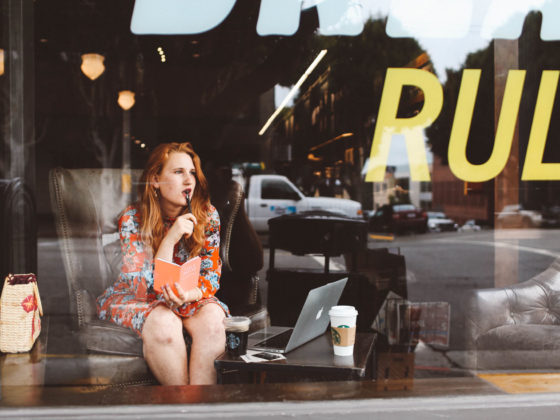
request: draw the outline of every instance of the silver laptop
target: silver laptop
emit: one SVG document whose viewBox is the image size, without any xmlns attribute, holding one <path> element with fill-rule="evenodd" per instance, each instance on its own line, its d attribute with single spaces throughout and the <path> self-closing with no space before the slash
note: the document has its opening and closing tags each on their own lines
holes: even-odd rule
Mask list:
<svg viewBox="0 0 560 420">
<path fill-rule="evenodd" d="M 248 348 L 255 350 L 259 350 L 280 353 L 286 353 L 306 343 L 324 333 L 329 323 L 329 317 L 328 313 L 331 307 L 337 305 L 344 288 L 349 278 L 345 278 L 311 290 L 310 290 L 306 300 L 300 313 L 294 328 L 280 327 L 268 327 L 257 331 L 248 336 Z"/>
</svg>

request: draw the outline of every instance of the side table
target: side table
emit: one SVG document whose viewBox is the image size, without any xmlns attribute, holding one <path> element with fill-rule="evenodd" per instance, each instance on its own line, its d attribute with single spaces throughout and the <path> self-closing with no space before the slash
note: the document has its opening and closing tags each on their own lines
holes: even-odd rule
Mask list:
<svg viewBox="0 0 560 420">
<path fill-rule="evenodd" d="M 378 334 L 372 333 L 357 333 L 353 356 L 335 356 L 333 350 L 330 331 L 290 352 L 285 354 L 286 359 L 277 361 L 253 363 L 247 363 L 239 357 L 231 356 L 226 352 L 215 360 L 218 383 L 232 383 L 251 382 L 255 383 L 276 382 L 320 381 L 373 379 L 374 359 L 374 345 Z"/>
</svg>

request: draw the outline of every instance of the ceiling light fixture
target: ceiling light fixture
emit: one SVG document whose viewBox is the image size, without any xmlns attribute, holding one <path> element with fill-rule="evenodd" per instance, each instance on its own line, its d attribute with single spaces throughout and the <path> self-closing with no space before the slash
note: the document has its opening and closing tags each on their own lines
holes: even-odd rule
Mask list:
<svg viewBox="0 0 560 420">
<path fill-rule="evenodd" d="M 285 106 L 292 98 L 309 75 L 315 68 L 326 54 L 328 50 L 321 50 L 319 54 L 292 88 L 288 94 L 279 106 L 275 111 L 270 117 L 261 129 L 258 134 L 263 135 L 264 133 L 279 114 Z"/>
<path fill-rule="evenodd" d="M 135 102 L 135 93 L 129 90 L 124 90 L 119 92 L 118 101 L 119 106 L 124 110 L 127 111 L 131 109 L 134 106 Z"/>
<path fill-rule="evenodd" d="M 95 53 L 89 53 L 81 55 L 82 59 L 81 70 L 86 76 L 92 80 L 96 79 L 103 73 L 105 69 L 104 62 L 105 56 Z"/>
</svg>

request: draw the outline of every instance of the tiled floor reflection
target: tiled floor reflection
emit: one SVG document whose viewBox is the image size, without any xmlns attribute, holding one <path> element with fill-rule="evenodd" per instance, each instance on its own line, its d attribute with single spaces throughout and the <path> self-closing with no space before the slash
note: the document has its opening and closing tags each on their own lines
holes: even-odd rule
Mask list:
<svg viewBox="0 0 560 420">
<path fill-rule="evenodd" d="M 370 381 L 356 382 L 311 382 L 297 383 L 196 386 L 171 387 L 155 386 L 130 386 L 126 387 L 90 386 L 58 387 L 54 386 L 2 386 L 0 407 L 39 407 L 117 405 L 184 404 L 199 404 L 261 402 L 344 400 L 383 398 L 426 397 L 478 395 L 486 396 L 504 393 L 479 377 L 468 378 L 424 379 L 415 380 L 413 390 L 393 390 L 385 391 L 377 389 L 375 383 Z"/>
<path fill-rule="evenodd" d="M 491 373 L 487 374 L 479 374 L 478 377 L 482 378 L 505 392 L 513 394 L 526 393 L 543 393 L 560 392 L 560 373 Z"/>
<path fill-rule="evenodd" d="M 46 318 L 42 335 L 30 353 L 0 355 L 1 386 L 0 391 L 0 407 L 60 407 L 68 405 L 83 406 L 112 405 L 177 404 L 200 404 L 240 402 L 259 402 L 340 400 L 412 397 L 448 397 L 470 395 L 488 396 L 509 393 L 541 393 L 560 392 L 560 373 L 550 372 L 524 373 L 479 373 L 459 368 L 442 353 L 421 344 L 415 350 L 414 379 L 408 382 L 406 387 L 378 387 L 374 381 L 305 382 L 281 383 L 175 387 L 165 387 L 153 385 L 109 385 L 95 382 L 95 377 L 88 382 L 64 382 L 64 378 L 76 377 L 76 372 L 86 355 L 74 352 L 71 343 L 61 341 L 53 331 L 61 331 L 60 320 Z"/>
</svg>

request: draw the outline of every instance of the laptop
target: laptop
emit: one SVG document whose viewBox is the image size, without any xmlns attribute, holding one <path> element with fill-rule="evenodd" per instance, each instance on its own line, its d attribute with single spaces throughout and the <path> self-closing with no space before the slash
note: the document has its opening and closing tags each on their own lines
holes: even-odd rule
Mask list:
<svg viewBox="0 0 560 420">
<path fill-rule="evenodd" d="M 329 317 L 328 313 L 331 307 L 337 305 L 344 288 L 349 278 L 345 278 L 311 290 L 310 290 L 294 327 L 293 328 L 273 326 L 259 330 L 249 335 L 248 340 L 248 349 L 257 350 L 279 353 L 286 353 L 306 343 L 324 333 L 329 323 Z"/>
</svg>

